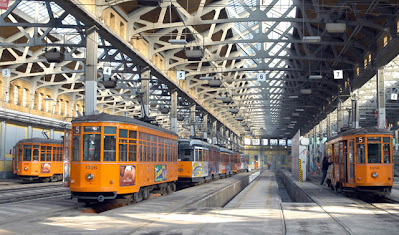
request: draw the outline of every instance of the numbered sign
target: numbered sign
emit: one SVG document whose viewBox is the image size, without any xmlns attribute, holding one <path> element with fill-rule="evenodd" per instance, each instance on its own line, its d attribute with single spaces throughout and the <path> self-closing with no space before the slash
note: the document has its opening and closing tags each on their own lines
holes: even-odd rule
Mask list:
<svg viewBox="0 0 399 235">
<path fill-rule="evenodd" d="M 2 69 L 2 77 L 10 77 L 11 75 L 10 69 L 8 68 L 4 68 L 6 69 Z"/>
<path fill-rule="evenodd" d="M 333 71 L 334 75 L 334 79 L 343 79 L 343 70 L 335 70 Z"/>
<path fill-rule="evenodd" d="M 103 74 L 106 75 L 111 76 L 112 72 L 112 68 L 110 67 L 104 67 Z"/>
<path fill-rule="evenodd" d="M 392 93 L 391 96 L 391 100 L 397 100 L 398 96 L 396 93 Z"/>
<path fill-rule="evenodd" d="M 266 73 L 258 73 L 257 76 L 257 80 L 258 82 L 262 82 L 266 81 Z"/>
<path fill-rule="evenodd" d="M 177 78 L 175 79 L 180 80 L 184 80 L 185 78 L 185 71 L 177 71 Z"/>
</svg>

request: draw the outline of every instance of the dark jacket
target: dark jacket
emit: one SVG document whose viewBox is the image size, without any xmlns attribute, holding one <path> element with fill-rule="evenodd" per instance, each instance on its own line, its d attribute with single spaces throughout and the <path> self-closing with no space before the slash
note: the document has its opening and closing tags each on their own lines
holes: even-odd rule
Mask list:
<svg viewBox="0 0 399 235">
<path fill-rule="evenodd" d="M 324 159 L 322 165 L 322 171 L 327 171 L 330 164 L 331 165 L 333 163 L 331 162 L 332 163 L 328 162 L 328 159 Z"/>
</svg>

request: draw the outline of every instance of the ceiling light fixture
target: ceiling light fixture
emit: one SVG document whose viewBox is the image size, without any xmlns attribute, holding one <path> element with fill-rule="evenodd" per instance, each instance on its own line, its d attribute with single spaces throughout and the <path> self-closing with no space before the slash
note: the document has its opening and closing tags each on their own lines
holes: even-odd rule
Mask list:
<svg viewBox="0 0 399 235">
<path fill-rule="evenodd" d="M 287 97 L 293 99 L 295 99 L 299 97 L 296 95 L 291 95 Z"/>
<path fill-rule="evenodd" d="M 184 39 L 170 39 L 167 41 L 171 44 L 176 45 L 183 45 L 187 44 L 187 41 Z"/>
<path fill-rule="evenodd" d="M 321 41 L 321 37 L 319 36 L 305 36 L 302 38 L 302 42 L 307 43 L 319 43 Z"/>
<path fill-rule="evenodd" d="M 200 76 L 200 80 L 209 80 L 213 79 L 213 77 L 205 76 L 201 77 Z"/>
<path fill-rule="evenodd" d="M 344 23 L 326 23 L 326 31 L 329 33 L 342 33 L 346 31 L 346 24 Z"/>
<path fill-rule="evenodd" d="M 311 75 L 310 74 L 309 79 L 322 79 L 322 75 Z"/>
</svg>

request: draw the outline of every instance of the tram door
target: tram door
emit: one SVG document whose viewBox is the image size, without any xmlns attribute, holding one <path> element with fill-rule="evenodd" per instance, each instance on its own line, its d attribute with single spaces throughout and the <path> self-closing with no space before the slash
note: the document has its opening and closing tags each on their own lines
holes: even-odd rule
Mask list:
<svg viewBox="0 0 399 235">
<path fill-rule="evenodd" d="M 354 150 L 354 144 L 353 140 L 349 140 L 348 143 L 348 164 L 347 171 L 349 172 L 348 181 L 346 182 L 353 184 L 354 184 Z"/>
<path fill-rule="evenodd" d="M 347 144 L 347 140 L 344 140 L 343 143 L 343 148 L 342 152 L 343 151 L 344 164 L 345 170 L 344 168 L 345 176 L 345 181 L 343 182 L 348 183 L 348 166 L 349 166 L 348 162 L 349 158 L 348 160 Z"/>
</svg>

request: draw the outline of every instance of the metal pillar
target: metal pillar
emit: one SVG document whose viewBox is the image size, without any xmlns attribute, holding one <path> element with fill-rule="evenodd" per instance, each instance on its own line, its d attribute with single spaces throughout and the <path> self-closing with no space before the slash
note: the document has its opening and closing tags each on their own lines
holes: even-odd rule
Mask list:
<svg viewBox="0 0 399 235">
<path fill-rule="evenodd" d="M 218 139 L 217 136 L 217 122 L 216 120 L 212 122 L 212 144 L 217 144 Z"/>
<path fill-rule="evenodd" d="M 327 117 L 327 138 L 328 140 L 331 136 L 331 121 L 330 114 L 328 114 Z"/>
<path fill-rule="evenodd" d="M 353 100 L 352 98 L 352 128 L 357 128 L 355 129 L 359 128 L 359 109 L 358 104 L 356 96 Z"/>
<path fill-rule="evenodd" d="M 190 134 L 191 138 L 195 138 L 196 137 L 195 126 L 196 107 L 196 105 L 192 105 L 190 108 Z"/>
<path fill-rule="evenodd" d="M 395 133 L 395 150 L 399 150 L 399 144 L 398 140 L 399 134 L 399 130 L 395 130 L 394 135 Z"/>
<path fill-rule="evenodd" d="M 178 129 L 177 120 L 177 95 L 178 95 L 177 91 L 173 91 L 171 94 L 171 108 L 170 112 L 171 124 L 171 131 L 177 133 Z"/>
<path fill-rule="evenodd" d="M 85 81 L 85 115 L 91 115 L 95 114 L 97 103 L 97 74 L 98 54 L 97 56 L 98 48 L 98 35 L 96 27 L 92 27 L 87 31 L 86 54 Z"/>
<path fill-rule="evenodd" d="M 32 127 L 33 126 L 28 126 L 27 131 L 27 138 L 32 138 L 33 131 L 31 130 L 33 130 Z"/>
<path fill-rule="evenodd" d="M 376 75 L 377 81 L 377 100 L 378 120 L 378 128 L 386 128 L 386 120 L 385 103 L 385 99 L 384 80 L 385 80 L 384 75 L 384 69 L 378 69 L 378 71 Z"/>
<path fill-rule="evenodd" d="M 48 138 L 53 139 L 54 139 L 54 129 L 50 129 L 50 137 Z"/>
<path fill-rule="evenodd" d="M 150 70 L 146 70 L 141 73 L 141 78 L 140 76 L 141 82 L 142 101 L 141 115 L 141 118 L 148 117 L 149 117 L 149 83 L 151 76 Z"/>
<path fill-rule="evenodd" d="M 3 178 L 6 178 L 6 161 L 7 163 L 6 154 L 5 146 L 6 136 L 6 123 L 5 121 L 1 121 L 1 125 L 0 140 L 0 159 L 3 159 L 4 163 L 3 176 Z"/>
<path fill-rule="evenodd" d="M 208 114 L 206 114 L 203 116 L 202 129 L 203 135 L 202 137 L 204 141 L 207 141 L 208 135 L 207 136 L 208 130 Z"/>
<path fill-rule="evenodd" d="M 341 130 L 343 126 L 343 113 L 342 102 L 340 102 L 338 103 L 337 114 L 337 133 L 341 132 Z"/>
</svg>

